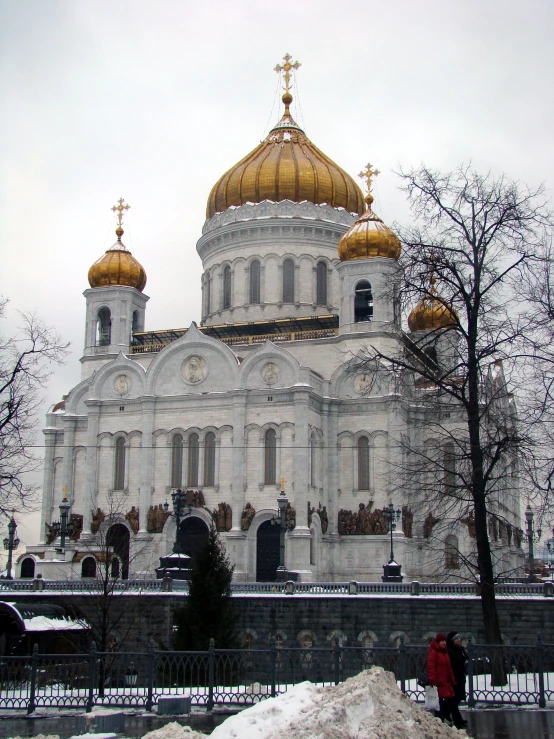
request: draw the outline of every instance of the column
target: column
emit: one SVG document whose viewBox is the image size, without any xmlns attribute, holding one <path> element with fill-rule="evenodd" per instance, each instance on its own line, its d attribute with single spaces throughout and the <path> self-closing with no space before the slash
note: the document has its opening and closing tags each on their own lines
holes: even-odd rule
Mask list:
<svg viewBox="0 0 554 739">
<path fill-rule="evenodd" d="M 100 410 L 100 401 L 91 400 L 86 402 L 88 409 L 87 447 L 84 502 L 83 505 L 83 531 L 81 536 L 81 540 L 93 537 L 90 529 L 92 517 L 92 510 L 96 508 L 97 496 L 98 434 Z"/>
<path fill-rule="evenodd" d="M 141 454 L 140 484 L 139 503 L 139 519 L 140 525 L 139 534 L 142 536 L 149 536 L 147 532 L 147 516 L 152 497 L 154 476 L 153 475 L 153 437 L 154 425 L 155 397 L 151 396 L 142 398 L 142 431 Z"/>
<path fill-rule="evenodd" d="M 235 565 L 234 580 L 243 581 L 247 579 L 247 569 L 246 532 L 241 530 L 241 518 L 245 503 L 245 430 L 246 406 L 247 394 L 245 390 L 240 390 L 234 393 L 232 422 L 233 428 L 232 442 L 233 446 L 232 455 L 232 464 L 233 468 L 231 485 L 232 529 L 228 533 L 226 539 L 226 546 L 229 557 Z M 216 453 L 220 447 L 216 446 Z"/>
<path fill-rule="evenodd" d="M 47 428 L 43 431 L 45 440 L 45 453 L 42 502 L 41 518 L 40 543 L 45 545 L 46 541 L 46 523 L 51 523 L 54 502 L 53 483 L 53 469 L 55 453 L 56 428 Z"/>
<path fill-rule="evenodd" d="M 296 527 L 287 537 L 286 568 L 301 572 L 301 580 L 311 580 L 310 555 L 310 530 L 307 524 L 308 465 L 309 445 L 309 430 L 308 417 L 309 389 L 297 389 L 294 395 L 295 429 L 293 462 L 294 480 L 294 491 L 287 487 L 289 498 L 296 511 Z"/>
</svg>

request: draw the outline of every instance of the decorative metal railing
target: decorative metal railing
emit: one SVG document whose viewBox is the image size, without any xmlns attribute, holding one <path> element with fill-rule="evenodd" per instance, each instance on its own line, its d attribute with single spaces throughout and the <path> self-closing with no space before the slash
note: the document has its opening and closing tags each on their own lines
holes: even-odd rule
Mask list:
<svg viewBox="0 0 554 739">
<path fill-rule="evenodd" d="M 478 596 L 478 586 L 474 583 L 420 583 L 416 581 L 400 583 L 366 582 L 288 582 L 233 583 L 231 587 L 233 595 L 283 594 L 290 595 L 376 595 L 381 596 L 394 595 Z M 0 581 L 0 593 L 5 591 L 32 592 L 41 590 L 52 591 L 67 591 L 77 593 L 94 593 L 102 590 L 104 586 L 103 581 L 85 580 L 45 580 L 37 578 L 31 579 L 8 580 Z M 109 585 L 111 592 L 153 592 L 176 591 L 188 594 L 188 582 L 168 579 L 142 579 L 138 580 L 120 580 Z M 498 583 L 495 588 L 496 596 L 515 596 L 552 597 L 554 590 L 552 581 L 541 583 L 516 582 L 512 583 Z"/>
<path fill-rule="evenodd" d="M 154 650 L 153 644 L 148 652 L 98 652 L 93 642 L 89 654 L 67 655 L 44 655 L 35 650 L 30 657 L 0 657 L 0 710 L 13 709 L 31 712 L 45 708 L 79 708 L 90 712 L 94 706 L 137 708 L 152 711 L 161 696 L 190 695 L 192 704 L 211 710 L 215 707 L 245 707 L 265 698 L 284 692 L 291 686 L 307 680 L 319 685 L 337 684 L 376 664 L 393 673 L 401 690 L 415 701 L 424 701 L 424 689 L 418 685 L 417 678 L 426 669 L 428 645 L 406 645 L 402 639 L 397 646 L 380 647 L 369 645 L 361 647 L 342 646 L 336 637 L 333 644 L 323 648 L 312 645 L 289 648 L 278 646 L 273 639 L 266 648 L 234 650 L 216 649 L 212 639 L 206 652 L 163 652 Z M 545 707 L 546 701 L 554 699 L 554 644 L 543 644 L 539 636 L 535 644 L 493 646 L 468 644 L 467 706 L 472 708 L 479 704 L 524 704 Z"/>
</svg>

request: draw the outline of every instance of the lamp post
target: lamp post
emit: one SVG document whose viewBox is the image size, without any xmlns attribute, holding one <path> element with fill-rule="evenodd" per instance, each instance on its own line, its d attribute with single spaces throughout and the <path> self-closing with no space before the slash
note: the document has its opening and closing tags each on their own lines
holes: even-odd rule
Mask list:
<svg viewBox="0 0 554 739">
<path fill-rule="evenodd" d="M 8 537 L 3 539 L 4 549 L 8 551 L 8 558 L 6 579 L 13 580 L 13 577 L 11 573 L 12 569 L 12 561 L 13 551 L 19 546 L 20 540 L 15 535 L 17 525 L 13 516 L 13 511 L 12 516 L 8 524 Z"/>
<path fill-rule="evenodd" d="M 276 580 L 283 581 L 287 579 L 288 572 L 285 565 L 285 535 L 289 528 L 286 519 L 286 511 L 288 503 L 288 499 L 285 493 L 285 485 L 286 481 L 283 476 L 281 479 L 281 488 L 280 493 L 277 499 L 278 510 L 278 514 L 271 519 L 271 524 L 279 526 L 279 565 L 276 572 Z"/>
<path fill-rule="evenodd" d="M 528 505 L 525 514 L 527 525 L 526 534 L 527 534 L 529 553 L 529 582 L 536 582 L 534 567 L 534 538 L 535 534 L 534 527 L 534 515 L 529 503 Z M 542 529 L 538 528 L 537 531 L 537 535 L 539 542 L 542 534 Z"/>
<path fill-rule="evenodd" d="M 173 554 L 184 554 L 179 541 L 179 529 L 181 519 L 191 514 L 192 510 L 192 504 L 188 504 L 188 513 L 183 513 L 186 506 L 186 491 L 180 489 L 172 491 L 171 495 L 173 506 L 173 512 L 168 514 L 174 516 L 176 520 L 176 528 L 175 541 L 173 545 Z M 169 505 L 167 501 L 165 502 L 164 507 L 166 513 L 169 512 Z"/>
<path fill-rule="evenodd" d="M 60 515 L 60 547 L 63 549 L 65 545 L 66 536 L 71 533 L 68 530 L 68 522 L 69 512 L 71 507 L 69 502 L 65 494 L 61 504 L 59 505 Z"/>
<path fill-rule="evenodd" d="M 385 582 L 402 582 L 403 578 L 401 571 L 401 565 L 397 564 L 394 559 L 393 540 L 393 533 L 396 528 L 396 522 L 399 521 L 402 513 L 400 509 L 395 509 L 391 501 L 388 507 L 384 508 L 383 512 L 385 517 L 388 522 L 390 535 L 390 558 L 388 564 L 384 565 L 383 564 L 384 574 L 381 579 Z"/>
</svg>

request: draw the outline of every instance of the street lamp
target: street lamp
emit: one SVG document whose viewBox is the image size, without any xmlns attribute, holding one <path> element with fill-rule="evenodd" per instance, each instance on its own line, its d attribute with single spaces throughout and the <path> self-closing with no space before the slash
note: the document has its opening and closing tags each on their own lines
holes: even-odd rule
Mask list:
<svg viewBox="0 0 554 739">
<path fill-rule="evenodd" d="M 395 562 L 394 558 L 393 541 L 393 533 L 396 528 L 396 522 L 400 520 L 402 512 L 401 509 L 395 509 L 391 501 L 388 507 L 384 508 L 383 511 L 385 518 L 388 522 L 390 535 L 390 558 L 388 564 L 384 565 L 383 564 L 384 574 L 381 579 L 385 582 L 402 582 L 403 578 L 401 571 L 401 565 Z"/>
<path fill-rule="evenodd" d="M 527 534 L 529 553 L 529 582 L 535 582 L 534 551 L 534 539 L 535 535 L 533 523 L 534 523 L 534 515 L 529 503 L 524 514 L 525 515 L 527 524 L 526 534 Z M 542 535 L 542 530 L 540 527 L 537 531 L 537 539 L 539 542 Z"/>
<path fill-rule="evenodd" d="M 181 518 L 191 515 L 192 509 L 192 502 L 189 502 L 188 507 L 188 512 L 183 513 L 186 505 L 186 492 L 181 489 L 177 489 L 172 492 L 171 495 L 173 506 L 173 512 L 169 513 L 169 505 L 167 500 L 164 505 L 165 512 L 175 517 L 176 521 L 176 528 L 175 541 L 173 547 L 173 554 L 184 554 L 179 541 L 179 530 Z"/>
<path fill-rule="evenodd" d="M 8 551 L 8 558 L 6 579 L 13 580 L 13 577 L 11 573 L 12 569 L 12 562 L 13 550 L 19 546 L 20 540 L 15 537 L 17 526 L 12 511 L 12 516 L 8 524 L 8 537 L 3 539 L 4 549 Z"/>
<path fill-rule="evenodd" d="M 66 536 L 71 533 L 68 529 L 68 521 L 69 513 L 71 506 L 65 494 L 62 502 L 59 506 L 60 514 L 60 546 L 62 549 L 65 548 L 65 542 Z"/>
<path fill-rule="evenodd" d="M 281 488 L 280 493 L 277 499 L 278 510 L 278 514 L 271 519 L 272 525 L 278 525 L 280 538 L 279 559 L 279 565 L 276 572 L 276 581 L 283 581 L 287 579 L 288 572 L 285 566 L 285 533 L 293 528 L 288 526 L 286 518 L 286 512 L 288 501 L 284 488 L 286 480 L 282 476 L 281 481 Z"/>
</svg>

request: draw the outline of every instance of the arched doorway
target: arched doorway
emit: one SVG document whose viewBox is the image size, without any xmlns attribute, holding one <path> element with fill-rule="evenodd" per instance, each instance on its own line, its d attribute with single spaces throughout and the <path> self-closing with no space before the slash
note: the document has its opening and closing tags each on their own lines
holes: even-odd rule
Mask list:
<svg viewBox="0 0 554 739">
<path fill-rule="evenodd" d="M 34 558 L 28 557 L 23 560 L 21 567 L 21 571 L 20 576 L 23 580 L 23 578 L 34 578 L 35 572 L 35 563 Z"/>
<path fill-rule="evenodd" d="M 279 559 L 280 549 L 280 530 L 278 525 L 273 525 L 270 519 L 264 522 L 258 527 L 257 534 L 256 567 L 256 580 L 260 582 L 271 582 L 276 580 L 276 571 L 280 563 Z"/>
<path fill-rule="evenodd" d="M 119 558 L 121 565 L 120 575 L 123 580 L 128 579 L 129 571 L 129 551 L 130 533 L 126 526 L 122 524 L 114 524 L 108 529 L 106 543 L 108 547 L 113 547 L 114 552 Z"/>
<path fill-rule="evenodd" d="M 208 542 L 208 528 L 205 522 L 200 518 L 196 516 L 187 516 L 180 524 L 178 542 L 180 546 L 180 551 L 194 559 L 200 550 Z"/>
</svg>

